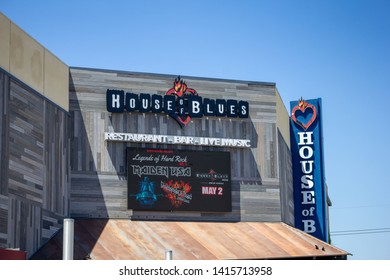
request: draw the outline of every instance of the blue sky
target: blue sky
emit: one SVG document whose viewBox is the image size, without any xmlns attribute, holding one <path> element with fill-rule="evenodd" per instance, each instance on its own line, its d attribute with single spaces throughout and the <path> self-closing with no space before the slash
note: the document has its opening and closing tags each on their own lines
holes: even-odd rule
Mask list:
<svg viewBox="0 0 390 280">
<path fill-rule="evenodd" d="M 390 68 L 390 0 L 290 0 L 224 1 L 209 0 L 191 1 L 150 1 L 86 1 L 0 0 L 0 11 L 8 17 L 67 64 L 73 66 L 203 77 L 275 82 L 287 108 L 292 100 L 322 97 L 323 103 L 326 177 L 333 206 L 330 210 L 331 232 L 351 230 L 390 228 L 390 184 L 387 176 L 390 172 L 389 161 L 390 157 L 388 116 Z M 331 236 L 334 245 L 353 254 L 349 259 L 390 259 L 390 231 L 383 233 L 337 235 Z"/>
</svg>

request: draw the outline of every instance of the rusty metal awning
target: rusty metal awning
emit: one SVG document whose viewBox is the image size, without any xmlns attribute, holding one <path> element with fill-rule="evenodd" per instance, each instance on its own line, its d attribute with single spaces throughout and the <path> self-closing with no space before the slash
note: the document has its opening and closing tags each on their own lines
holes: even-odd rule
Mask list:
<svg viewBox="0 0 390 280">
<path fill-rule="evenodd" d="M 104 220 L 100 219 L 88 219 L 86 220 L 75 220 L 75 246 L 74 259 L 81 259 L 87 258 L 101 260 L 115 259 L 120 260 L 152 260 L 164 259 L 166 250 L 173 250 L 173 259 L 180 260 L 242 259 L 345 259 L 348 253 L 313 237 L 284 223 L 248 222 L 182 222 L 160 221 L 136 221 L 113 219 Z M 54 237 L 31 258 L 35 259 L 62 259 L 62 234 L 61 232 Z"/>
</svg>

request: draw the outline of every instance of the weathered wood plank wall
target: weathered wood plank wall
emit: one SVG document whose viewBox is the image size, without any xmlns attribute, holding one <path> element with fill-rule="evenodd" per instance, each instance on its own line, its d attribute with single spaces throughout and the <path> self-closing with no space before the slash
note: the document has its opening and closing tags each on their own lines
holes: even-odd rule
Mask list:
<svg viewBox="0 0 390 280">
<path fill-rule="evenodd" d="M 279 156 L 279 167 L 280 191 L 280 196 L 282 208 L 282 221 L 290 225 L 294 226 L 295 222 L 294 215 L 294 204 L 293 187 L 292 164 L 291 152 L 281 133 L 278 130 L 279 146 L 278 144 Z"/>
<path fill-rule="evenodd" d="M 176 76 L 122 72 L 77 68 L 70 68 L 70 86 L 71 139 L 71 216 L 76 217 L 101 217 L 145 219 L 214 220 L 278 221 L 282 220 L 281 188 L 285 188 L 284 184 L 289 184 L 288 177 L 291 172 L 291 165 L 278 163 L 281 159 L 285 159 L 289 151 L 284 149 L 281 156 L 279 149 L 287 147 L 279 142 L 284 138 L 278 137 L 275 89 L 275 84 L 188 77 L 183 77 L 189 87 L 196 89 L 203 98 L 247 100 L 250 104 L 250 119 L 233 119 L 213 117 L 194 119 L 183 129 L 171 118 L 165 114 L 139 113 L 109 113 L 106 109 L 106 89 L 123 89 L 127 92 L 165 95 L 166 91 L 173 86 Z M 209 213 L 157 212 L 127 211 L 126 147 L 139 147 L 170 148 L 191 150 L 230 151 L 232 167 L 232 189 L 233 209 L 232 213 Z M 179 145 L 174 147 L 169 145 L 104 142 L 104 131 L 111 132 L 120 132 L 209 137 L 251 139 L 252 148 L 225 148 L 190 146 Z M 283 179 L 279 168 L 288 168 L 282 173 Z"/>
<path fill-rule="evenodd" d="M 1 69 L 0 74 L 0 173 L 0 248 L 17 248 L 27 251 L 29 257 L 41 246 L 61 227 L 62 219 L 69 215 L 69 191 L 70 187 L 69 148 L 69 114 L 6 72 Z"/>
</svg>

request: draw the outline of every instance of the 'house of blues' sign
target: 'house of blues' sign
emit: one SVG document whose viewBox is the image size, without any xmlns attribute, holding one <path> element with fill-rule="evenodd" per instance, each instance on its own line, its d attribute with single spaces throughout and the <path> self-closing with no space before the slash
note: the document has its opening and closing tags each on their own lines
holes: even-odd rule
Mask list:
<svg viewBox="0 0 390 280">
<path fill-rule="evenodd" d="M 126 95 L 123 90 L 107 90 L 107 97 L 106 99 L 107 111 L 120 113 L 125 111 L 132 112 L 145 112 L 160 113 L 164 112 L 177 121 L 182 128 L 186 126 L 192 118 L 199 118 L 203 116 L 211 116 L 235 118 L 248 118 L 249 114 L 249 103 L 245 101 L 201 98 L 195 89 L 189 88 L 180 76 L 175 79 L 173 87 L 167 91 L 164 96 L 156 94 L 136 94 L 127 92 Z"/>
<path fill-rule="evenodd" d="M 321 107 L 321 99 L 316 99 L 304 101 L 302 98 L 298 101 L 290 102 L 291 108 L 291 131 L 291 149 L 293 161 L 293 178 L 295 211 L 295 227 L 296 227 L 326 242 L 329 242 L 328 231 L 327 202 L 327 196 L 324 173 L 322 134 Z"/>
</svg>

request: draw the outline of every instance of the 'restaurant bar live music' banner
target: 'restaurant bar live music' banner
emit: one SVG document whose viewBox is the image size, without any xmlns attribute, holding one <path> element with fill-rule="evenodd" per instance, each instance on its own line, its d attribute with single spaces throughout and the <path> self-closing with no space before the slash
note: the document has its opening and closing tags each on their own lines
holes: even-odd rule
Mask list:
<svg viewBox="0 0 390 280">
<path fill-rule="evenodd" d="M 128 175 L 128 209 L 139 210 L 170 211 L 190 211 L 213 212 L 230 212 L 232 209 L 231 192 L 230 152 L 222 152 L 188 151 L 151 149 L 138 149 L 128 148 L 127 153 Z"/>
</svg>

